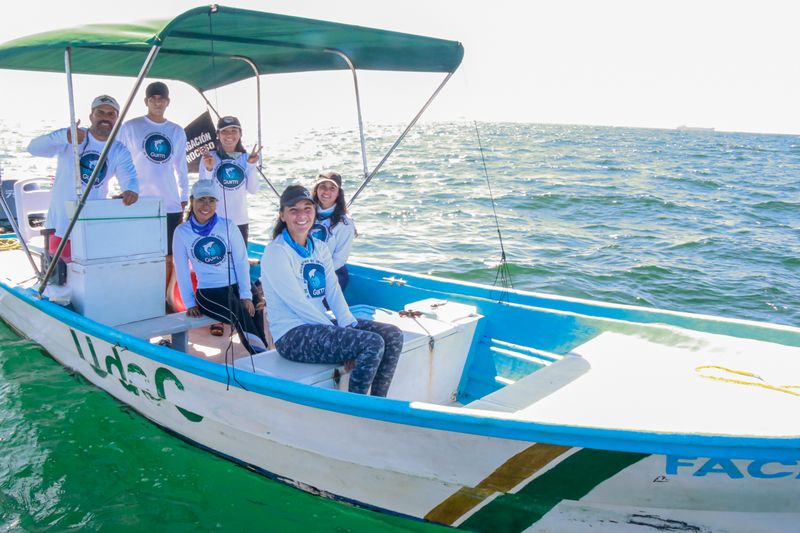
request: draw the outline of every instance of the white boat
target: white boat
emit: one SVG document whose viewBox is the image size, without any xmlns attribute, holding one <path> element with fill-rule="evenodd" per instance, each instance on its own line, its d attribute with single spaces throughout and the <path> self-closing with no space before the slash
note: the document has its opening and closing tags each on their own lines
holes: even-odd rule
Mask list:
<svg viewBox="0 0 800 533">
<path fill-rule="evenodd" d="M 375 509 L 477 531 L 796 531 L 800 518 L 800 421 L 793 414 L 800 404 L 800 328 L 595 302 L 478 285 L 352 263 L 347 297 L 355 315 L 398 324 L 405 334 L 404 352 L 387 399 L 345 393 L 346 373 L 334 366 L 291 363 L 272 351 L 249 357 L 239 348 L 232 363 L 224 359 L 225 344 L 203 333 L 204 320 L 151 309 L 147 279 L 164 280 L 147 265 L 159 264 L 161 248 L 97 252 L 91 236 L 104 228 L 89 213 L 75 223 L 73 250 L 93 276 L 70 272 L 70 281 L 84 282 L 71 309 L 39 296 L 46 276 L 23 250 L 0 251 L 0 317 L 21 334 L 40 344 L 52 357 L 155 423 L 199 446 L 301 489 Z M 460 63 L 463 51 L 459 43 L 340 24 L 214 6 L 192 10 L 166 23 L 82 28 L 24 38 L 0 46 L 0 67 L 137 76 L 123 115 L 145 76 L 182 80 L 203 91 L 258 74 L 328 69 L 352 69 L 379 69 L 442 72 L 448 80 Z M 119 227 L 157 221 L 159 205 L 140 205 L 156 219 L 121 211 L 112 200 L 85 205 L 87 210 L 109 209 Z M 126 271 L 130 292 L 107 299 L 92 280 L 103 280 L 103 270 Z M 388 158 L 389 154 L 370 172 L 364 161 L 365 185 Z M 264 245 L 250 245 L 251 257 L 260 258 Z M 213 56 L 216 69 L 195 68 Z M 164 335 L 172 335 L 172 348 L 157 344 Z M 17 203 L 23 227 L 28 212 Z M 137 301 L 123 309 L 115 300 Z M 415 319 L 403 310 L 420 311 Z"/>
</svg>

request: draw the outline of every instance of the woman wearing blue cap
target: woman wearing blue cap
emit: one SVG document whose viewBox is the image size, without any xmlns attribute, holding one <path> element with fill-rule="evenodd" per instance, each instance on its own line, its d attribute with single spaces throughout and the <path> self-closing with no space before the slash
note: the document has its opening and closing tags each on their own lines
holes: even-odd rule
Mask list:
<svg viewBox="0 0 800 533">
<path fill-rule="evenodd" d="M 217 215 L 218 193 L 209 180 L 200 180 L 192 186 L 190 198 L 190 211 L 186 221 L 176 228 L 173 238 L 173 257 L 179 290 L 189 316 L 205 315 L 235 326 L 244 347 L 252 354 L 266 350 L 266 343 L 262 329 L 257 326 L 262 322 L 256 314 L 256 307 L 253 301 L 246 248 L 241 234 L 230 221 Z M 197 277 L 197 291 L 193 292 L 189 266 L 190 262 Z"/>
<path fill-rule="evenodd" d="M 354 318 L 339 286 L 328 247 L 309 234 L 315 221 L 316 208 L 310 193 L 303 186 L 293 185 L 286 188 L 280 198 L 279 218 L 273 231 L 273 239 L 267 246 L 262 257 L 262 282 L 266 299 L 271 331 L 278 353 L 289 360 L 307 363 L 353 363 L 353 368 L 349 383 L 349 392 L 386 397 L 403 345 L 403 335 L 400 329 L 393 325 Z M 334 324 L 326 313 L 322 299 L 326 299 L 336 319 Z"/>
</svg>

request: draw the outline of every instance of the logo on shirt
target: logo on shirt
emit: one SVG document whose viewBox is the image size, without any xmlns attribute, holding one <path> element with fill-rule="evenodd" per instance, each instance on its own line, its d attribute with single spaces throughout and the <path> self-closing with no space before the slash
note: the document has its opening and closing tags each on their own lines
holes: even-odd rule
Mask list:
<svg viewBox="0 0 800 533">
<path fill-rule="evenodd" d="M 327 242 L 330 236 L 328 228 L 324 225 L 319 223 L 315 223 L 310 230 L 310 234 L 313 238 L 322 242 Z"/>
<path fill-rule="evenodd" d="M 244 170 L 239 166 L 230 162 L 223 162 L 216 168 L 216 177 L 221 186 L 226 189 L 237 189 L 244 183 L 245 177 Z"/>
<path fill-rule="evenodd" d="M 222 240 L 214 236 L 208 236 L 198 239 L 193 246 L 193 255 L 201 262 L 208 265 L 216 265 L 223 261 L 226 251 L 226 246 Z"/>
<path fill-rule="evenodd" d="M 80 159 L 80 166 L 81 180 L 84 186 L 88 183 L 89 179 L 97 164 L 100 155 L 98 152 L 91 151 L 82 153 Z M 108 162 L 104 161 L 102 167 L 99 171 L 95 182 L 93 186 L 95 188 L 99 188 L 105 180 L 108 168 Z"/>
<path fill-rule="evenodd" d="M 303 264 L 302 271 L 303 279 L 306 285 L 306 292 L 313 298 L 321 298 L 325 296 L 326 288 L 325 269 L 320 263 L 310 262 Z"/>
<path fill-rule="evenodd" d="M 146 136 L 143 144 L 145 153 L 148 159 L 155 163 L 163 163 L 169 160 L 172 152 L 172 147 L 169 139 L 160 133 L 156 132 Z"/>
</svg>

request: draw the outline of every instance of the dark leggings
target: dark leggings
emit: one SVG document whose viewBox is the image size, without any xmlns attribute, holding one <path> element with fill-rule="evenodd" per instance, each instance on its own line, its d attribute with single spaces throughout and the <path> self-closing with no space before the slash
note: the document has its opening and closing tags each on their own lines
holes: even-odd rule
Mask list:
<svg viewBox="0 0 800 533">
<path fill-rule="evenodd" d="M 243 224 L 237 226 L 241 233 L 245 244 L 246 249 L 248 245 L 249 224 Z M 260 310 L 256 315 L 256 318 L 260 317 L 262 313 Z M 258 328 L 262 330 L 261 338 L 265 337 L 263 333 L 263 328 Z M 264 321 L 257 321 L 258 324 L 262 324 Z M 228 323 L 228 320 L 223 322 Z M 238 294 L 238 292 L 234 294 Z M 253 301 L 255 302 L 255 298 Z"/>
<path fill-rule="evenodd" d="M 359 319 L 356 327 L 340 327 L 332 325 L 310 324 L 295 327 L 282 336 L 275 344 L 280 355 L 289 360 L 305 363 L 315 363 L 340 364 L 355 358 L 355 366 L 350 376 L 349 387 L 350 392 L 365 394 L 371 389 L 371 395 L 385 397 L 387 393 L 403 347 L 403 335 L 401 330 L 394 325 Z"/>
<path fill-rule="evenodd" d="M 195 295 L 196 302 L 203 314 L 225 323 L 231 324 L 231 318 L 243 345 L 251 355 L 266 350 L 266 342 L 263 330 L 257 324 L 263 324 L 262 311 L 257 311 L 255 317 L 250 316 L 245 309 L 239 297 L 238 284 L 234 284 L 230 289 L 226 287 L 212 288 L 197 288 Z M 255 296 L 254 304 L 258 303 Z"/>
<path fill-rule="evenodd" d="M 239 229 L 242 235 L 244 242 L 246 248 L 248 244 L 249 230 L 249 223 L 244 224 L 236 226 L 239 228 Z"/>
</svg>

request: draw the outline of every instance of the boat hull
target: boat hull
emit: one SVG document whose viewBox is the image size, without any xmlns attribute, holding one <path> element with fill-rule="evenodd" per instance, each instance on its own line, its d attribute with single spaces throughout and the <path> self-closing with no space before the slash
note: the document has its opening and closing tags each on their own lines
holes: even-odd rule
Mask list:
<svg viewBox="0 0 800 533">
<path fill-rule="evenodd" d="M 334 409 L 320 407 L 328 396 L 336 403 L 345 405 L 351 396 L 238 371 L 229 380 L 220 366 L 124 335 L 47 302 L 35 301 L 29 293 L 4 286 L 0 289 L 0 316 L 20 333 L 38 343 L 59 362 L 161 426 L 190 441 L 272 477 L 311 492 L 402 515 L 480 531 L 567 531 L 602 526 L 608 529 L 632 527 L 704 530 L 752 531 L 748 525 L 759 524 L 772 531 L 793 531 L 800 517 L 800 462 L 787 460 L 713 458 L 599 449 L 557 443 L 498 437 L 416 424 L 405 413 L 392 417 L 390 404 L 405 403 L 358 397 L 357 401 L 390 403 L 380 416 L 366 417 L 339 405 Z M 435 406 L 419 405 L 420 412 L 435 410 Z M 324 396 L 305 400 L 303 394 Z"/>
</svg>

